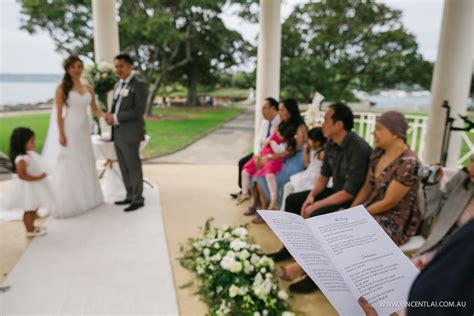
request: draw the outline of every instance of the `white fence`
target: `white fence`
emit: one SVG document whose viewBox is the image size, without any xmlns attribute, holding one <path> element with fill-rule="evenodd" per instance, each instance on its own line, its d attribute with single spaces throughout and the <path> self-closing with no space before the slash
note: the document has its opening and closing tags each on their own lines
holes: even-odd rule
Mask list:
<svg viewBox="0 0 474 316">
<path fill-rule="evenodd" d="M 422 158 L 425 146 L 428 116 L 426 115 L 418 115 L 406 114 L 405 116 L 409 123 L 408 140 L 411 150 L 417 153 L 418 157 Z M 354 130 L 372 146 L 374 145 L 374 137 L 373 133 L 375 129 L 376 118 L 383 113 L 365 112 L 354 112 L 355 120 L 355 125 Z M 474 131 L 468 132 L 461 132 L 462 140 L 462 146 L 469 149 L 467 152 L 458 154 L 458 166 L 460 167 L 466 164 L 474 150 Z M 314 126 L 322 124 L 324 117 L 324 112 L 312 113 L 305 112 L 304 114 L 306 122 L 309 126 Z"/>
</svg>

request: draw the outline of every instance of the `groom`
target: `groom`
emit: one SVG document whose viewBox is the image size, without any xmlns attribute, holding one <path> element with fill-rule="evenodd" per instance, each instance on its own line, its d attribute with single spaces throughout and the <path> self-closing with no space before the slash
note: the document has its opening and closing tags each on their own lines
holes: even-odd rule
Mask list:
<svg viewBox="0 0 474 316">
<path fill-rule="evenodd" d="M 138 79 L 133 72 L 133 61 L 129 54 L 123 53 L 116 56 L 114 60 L 115 67 L 115 71 L 120 80 L 115 87 L 111 112 L 105 116 L 105 120 L 112 128 L 112 140 L 114 143 L 117 157 L 121 171 L 127 195 L 125 200 L 115 202 L 116 205 L 130 205 L 123 211 L 128 212 L 136 210 L 144 206 L 144 199 L 142 195 L 143 189 L 143 182 L 142 167 L 139 152 L 140 143 L 144 138 L 145 133 L 144 116 L 145 108 L 148 92 L 146 83 Z"/>
</svg>

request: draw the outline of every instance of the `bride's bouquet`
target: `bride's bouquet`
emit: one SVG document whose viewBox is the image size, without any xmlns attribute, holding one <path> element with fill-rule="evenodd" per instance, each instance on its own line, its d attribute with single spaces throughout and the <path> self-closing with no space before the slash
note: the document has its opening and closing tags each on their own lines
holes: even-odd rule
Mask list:
<svg viewBox="0 0 474 316">
<path fill-rule="evenodd" d="M 93 64 L 86 67 L 84 73 L 84 77 L 85 81 L 89 83 L 93 87 L 95 92 L 98 97 L 99 105 L 103 111 L 108 111 L 107 100 L 107 94 L 112 91 L 115 85 L 119 79 L 115 73 L 113 69 L 113 65 L 109 63 L 102 61 L 102 62 Z M 94 118 L 97 125 L 99 136 L 101 133 L 100 125 L 97 118 Z"/>
<path fill-rule="evenodd" d="M 288 294 L 280 288 L 274 274 L 274 261 L 261 253 L 259 245 L 252 243 L 245 226 L 216 228 L 211 227 L 211 220 L 207 220 L 202 232 L 202 236 L 189 239 L 187 245 L 181 248 L 183 255 L 179 260 L 183 267 L 196 273 L 199 281 L 199 288 L 198 293 L 202 299 L 209 307 L 209 315 L 215 316 L 232 315 L 267 316 L 295 316 L 287 302 Z"/>
</svg>

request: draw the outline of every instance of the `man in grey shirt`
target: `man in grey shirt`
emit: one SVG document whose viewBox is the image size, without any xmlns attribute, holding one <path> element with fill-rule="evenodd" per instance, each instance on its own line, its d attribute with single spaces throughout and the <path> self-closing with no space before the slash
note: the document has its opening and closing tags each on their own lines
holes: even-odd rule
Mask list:
<svg viewBox="0 0 474 316">
<path fill-rule="evenodd" d="M 365 181 L 369 165 L 370 157 L 372 150 L 365 140 L 352 131 L 354 120 L 352 110 L 343 102 L 331 104 L 325 114 L 324 122 L 322 126 L 323 133 L 329 139 L 325 146 L 323 165 L 321 169 L 321 174 L 317 179 L 312 190 L 290 194 L 286 200 L 285 211 L 299 214 L 305 218 L 330 213 L 342 208 L 348 208 Z M 317 289 L 316 285 L 307 277 L 300 282 L 290 285 L 290 290 L 294 292 L 306 293 Z M 272 255 L 277 262 L 289 257 L 288 252 L 284 249 Z M 328 189 L 327 185 L 331 176 L 333 180 L 333 187 Z"/>
</svg>

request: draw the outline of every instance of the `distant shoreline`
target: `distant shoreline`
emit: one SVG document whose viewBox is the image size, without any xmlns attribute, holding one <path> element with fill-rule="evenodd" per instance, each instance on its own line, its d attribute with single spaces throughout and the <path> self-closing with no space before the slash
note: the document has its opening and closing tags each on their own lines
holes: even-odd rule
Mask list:
<svg viewBox="0 0 474 316">
<path fill-rule="evenodd" d="M 7 114 L 31 112 L 41 112 L 51 110 L 51 109 L 53 105 L 53 99 L 44 102 L 28 103 L 12 104 L 0 105 L 0 115 Z"/>
</svg>

